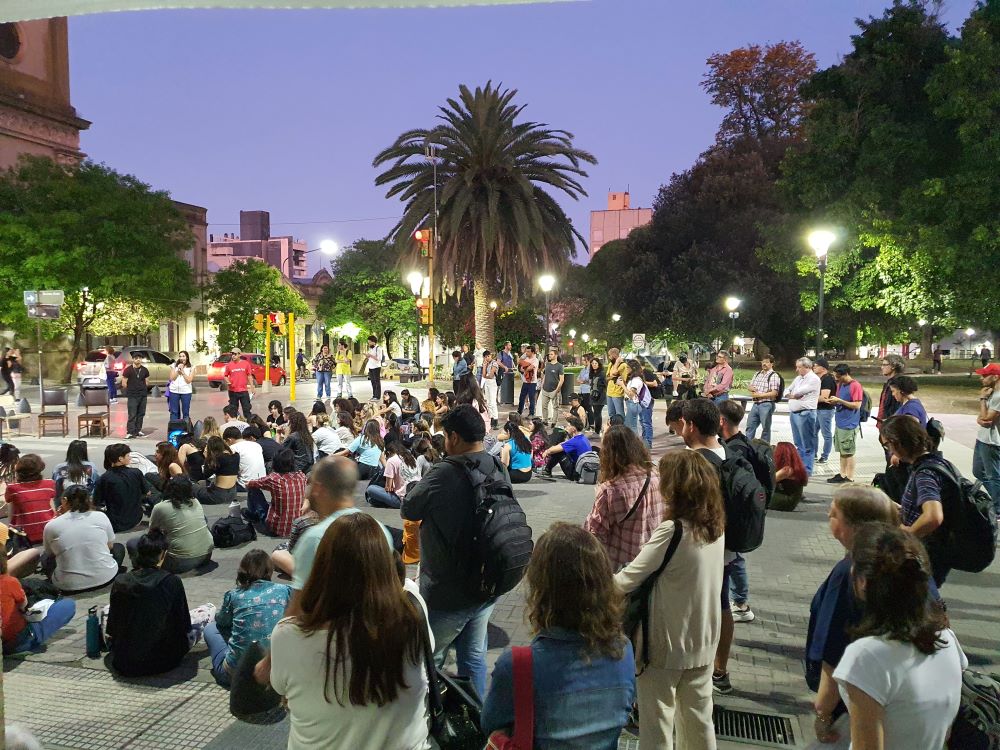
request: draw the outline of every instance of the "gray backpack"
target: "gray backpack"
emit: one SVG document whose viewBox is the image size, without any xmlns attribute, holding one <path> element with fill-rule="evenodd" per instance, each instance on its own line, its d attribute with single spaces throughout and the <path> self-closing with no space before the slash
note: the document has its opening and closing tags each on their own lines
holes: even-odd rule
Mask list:
<svg viewBox="0 0 1000 750">
<path fill-rule="evenodd" d="M 594 450 L 590 450 L 580 455 L 577 460 L 575 466 L 575 471 L 578 477 L 577 482 L 583 484 L 592 485 L 596 484 L 599 471 L 600 461 L 599 454 Z"/>
</svg>

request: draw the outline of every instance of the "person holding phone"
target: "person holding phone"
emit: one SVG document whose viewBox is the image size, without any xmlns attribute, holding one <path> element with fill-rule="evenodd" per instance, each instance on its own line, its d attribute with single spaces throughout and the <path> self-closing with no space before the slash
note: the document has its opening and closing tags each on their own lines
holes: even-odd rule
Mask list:
<svg viewBox="0 0 1000 750">
<path fill-rule="evenodd" d="M 170 382 L 168 403 L 168 407 L 171 420 L 190 419 L 190 406 L 193 389 L 193 369 L 191 365 L 190 356 L 187 351 L 183 350 L 178 353 L 177 360 L 172 364 L 169 378 Z"/>
</svg>

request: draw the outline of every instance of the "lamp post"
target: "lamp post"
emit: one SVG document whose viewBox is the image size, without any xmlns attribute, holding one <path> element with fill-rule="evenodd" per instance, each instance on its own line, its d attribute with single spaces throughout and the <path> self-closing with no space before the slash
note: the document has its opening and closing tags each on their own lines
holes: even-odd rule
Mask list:
<svg viewBox="0 0 1000 750">
<path fill-rule="evenodd" d="M 818 321 L 816 340 L 816 356 L 822 356 L 824 335 L 823 323 L 824 307 L 824 289 L 825 273 L 829 248 L 837 237 L 829 230 L 815 230 L 808 235 L 808 243 L 816 255 L 819 272 Z"/>
<path fill-rule="evenodd" d="M 731 296 L 726 298 L 724 305 L 725 304 L 731 323 L 731 334 L 735 335 L 735 329 L 736 321 L 739 317 L 740 313 L 738 309 L 741 304 L 741 299 Z"/>
<path fill-rule="evenodd" d="M 549 274 L 544 274 L 538 278 L 538 285 L 545 294 L 545 316 L 546 346 L 550 345 L 552 340 L 550 326 L 550 294 L 555 284 L 555 279 L 553 275 Z"/>
</svg>

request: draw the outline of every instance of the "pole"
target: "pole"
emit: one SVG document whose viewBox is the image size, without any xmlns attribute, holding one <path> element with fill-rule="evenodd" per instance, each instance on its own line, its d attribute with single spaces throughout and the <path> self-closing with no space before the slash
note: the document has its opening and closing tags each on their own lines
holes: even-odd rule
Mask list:
<svg viewBox="0 0 1000 750">
<path fill-rule="evenodd" d="M 289 357 L 288 364 L 290 375 L 290 391 L 289 396 L 290 402 L 294 403 L 296 391 L 296 366 L 295 357 Z M 294 313 L 288 313 L 287 318 L 289 352 L 295 352 L 295 322 Z"/>
<path fill-rule="evenodd" d="M 39 383 L 39 410 L 44 402 L 43 393 L 43 382 L 42 359 L 43 353 L 42 349 L 41 326 L 40 320 L 36 320 L 37 330 L 38 379 Z"/>
<path fill-rule="evenodd" d="M 824 313 L 824 287 L 826 262 L 825 257 L 819 260 L 819 275 L 820 279 L 819 286 L 818 309 L 818 324 L 816 344 L 816 357 L 822 356 L 824 335 L 823 321 Z"/>
</svg>

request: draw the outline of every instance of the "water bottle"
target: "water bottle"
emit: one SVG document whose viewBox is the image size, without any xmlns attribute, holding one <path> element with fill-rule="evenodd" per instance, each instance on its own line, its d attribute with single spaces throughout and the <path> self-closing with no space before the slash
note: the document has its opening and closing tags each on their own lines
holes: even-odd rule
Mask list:
<svg viewBox="0 0 1000 750">
<path fill-rule="evenodd" d="M 101 630 L 101 626 L 97 612 L 98 606 L 91 606 L 88 611 L 88 615 L 86 625 L 86 653 L 89 658 L 100 658 L 103 643 L 103 636 Z"/>
</svg>

